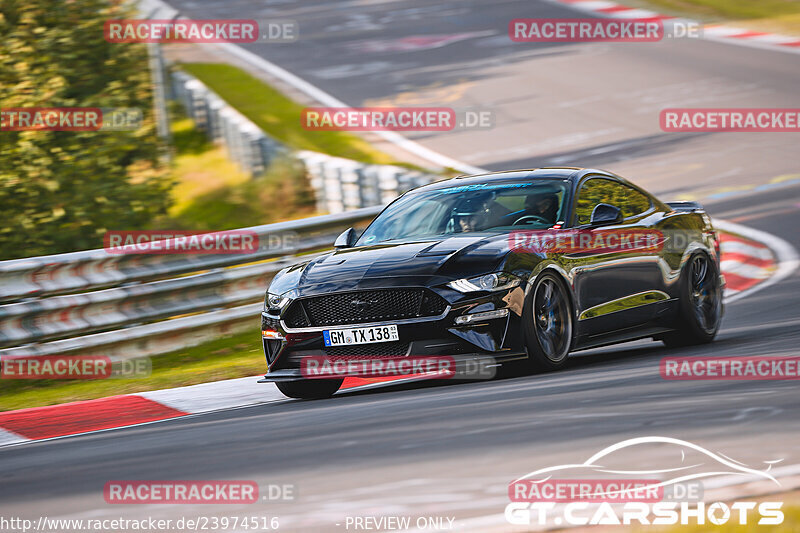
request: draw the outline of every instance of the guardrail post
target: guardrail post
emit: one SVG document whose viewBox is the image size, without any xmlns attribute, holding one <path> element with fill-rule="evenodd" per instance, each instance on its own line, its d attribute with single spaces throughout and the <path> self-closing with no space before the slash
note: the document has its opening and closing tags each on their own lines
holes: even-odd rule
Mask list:
<svg viewBox="0 0 800 533">
<path fill-rule="evenodd" d="M 342 165 L 340 172 L 341 187 L 342 193 L 342 202 L 344 210 L 356 209 L 363 206 L 361 195 L 361 171 L 364 166 L 355 163 L 350 166 Z"/>
<path fill-rule="evenodd" d="M 211 140 L 216 143 L 220 143 L 223 140 L 221 124 L 221 112 L 225 105 L 224 101 L 214 95 L 209 95 L 207 110 L 208 108 L 209 129 L 208 133 Z"/>
<path fill-rule="evenodd" d="M 378 185 L 381 197 L 381 203 L 384 204 L 389 202 L 398 196 L 398 178 L 399 173 L 395 167 L 390 167 L 386 166 L 379 169 L 379 183 Z"/>
<path fill-rule="evenodd" d="M 198 80 L 191 79 L 186 84 L 186 88 L 189 94 L 189 105 L 188 110 L 190 116 L 199 130 L 206 132 L 208 128 L 207 117 L 205 111 L 205 97 L 206 87 Z"/>
<path fill-rule="evenodd" d="M 341 176 L 341 168 L 331 161 L 333 160 L 323 161 L 322 169 L 324 180 L 324 185 L 326 197 L 327 210 L 332 214 L 338 213 L 344 211 L 343 194 Z"/>
</svg>

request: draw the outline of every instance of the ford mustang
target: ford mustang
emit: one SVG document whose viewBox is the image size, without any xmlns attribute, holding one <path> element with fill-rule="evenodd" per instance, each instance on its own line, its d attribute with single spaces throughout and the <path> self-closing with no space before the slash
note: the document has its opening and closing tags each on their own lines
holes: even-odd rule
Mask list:
<svg viewBox="0 0 800 533">
<path fill-rule="evenodd" d="M 516 373 L 550 371 L 562 367 L 572 351 L 649 337 L 671 346 L 712 342 L 721 323 L 724 280 L 720 272 L 718 239 L 710 218 L 696 202 L 664 202 L 615 174 L 595 169 L 543 168 L 458 177 L 415 188 L 390 203 L 359 235 L 352 227 L 340 235 L 331 251 L 278 272 L 267 289 L 262 316 L 262 339 L 268 370 L 262 382 L 274 382 L 285 395 L 297 398 L 322 398 L 336 393 L 343 379 L 309 379 L 300 367 L 304 357 L 448 357 L 460 360 L 483 356 Z"/>
</svg>

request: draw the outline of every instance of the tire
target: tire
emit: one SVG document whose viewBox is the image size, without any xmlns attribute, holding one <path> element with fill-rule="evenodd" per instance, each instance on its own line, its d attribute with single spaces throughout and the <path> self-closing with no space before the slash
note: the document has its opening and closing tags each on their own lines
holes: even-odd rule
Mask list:
<svg viewBox="0 0 800 533">
<path fill-rule="evenodd" d="M 706 344 L 713 341 L 719 329 L 723 312 L 722 303 L 722 290 L 719 280 L 719 273 L 717 265 L 704 253 L 697 253 L 692 255 L 684 268 L 680 282 L 680 292 L 679 309 L 675 331 L 666 335 L 662 340 L 667 347 L 679 347 Z"/>
<path fill-rule="evenodd" d="M 524 332 L 528 355 L 525 367 L 528 372 L 545 372 L 559 369 L 565 365 L 571 348 L 573 331 L 573 312 L 567 290 L 562 280 L 556 275 L 549 273 L 543 273 L 537 279 L 533 288 L 526 298 L 523 314 Z"/>
<path fill-rule="evenodd" d="M 322 399 L 331 397 L 336 393 L 343 382 L 342 379 L 314 379 L 308 380 L 285 382 L 275 382 L 277 388 L 285 395 L 292 398 L 303 399 Z"/>
</svg>

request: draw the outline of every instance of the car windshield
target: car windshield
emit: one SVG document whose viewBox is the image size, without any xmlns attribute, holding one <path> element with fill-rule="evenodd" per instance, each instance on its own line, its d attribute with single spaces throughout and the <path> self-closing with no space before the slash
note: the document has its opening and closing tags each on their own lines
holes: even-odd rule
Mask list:
<svg viewBox="0 0 800 533">
<path fill-rule="evenodd" d="M 366 245 L 400 239 L 436 237 L 464 233 L 509 231 L 513 229 L 544 229 L 564 220 L 565 200 L 568 182 L 561 180 L 537 179 L 528 181 L 496 182 L 455 186 L 447 188 L 412 192 L 403 196 L 389 206 L 375 219 L 358 240 L 357 245 Z"/>
</svg>

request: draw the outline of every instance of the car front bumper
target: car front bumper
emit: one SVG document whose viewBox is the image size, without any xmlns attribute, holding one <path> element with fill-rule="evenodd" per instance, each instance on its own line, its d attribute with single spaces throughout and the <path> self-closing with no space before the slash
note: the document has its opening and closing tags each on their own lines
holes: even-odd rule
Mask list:
<svg viewBox="0 0 800 533">
<path fill-rule="evenodd" d="M 488 364 L 489 358 L 499 363 L 526 357 L 522 329 L 522 311 L 525 294 L 522 286 L 506 290 L 470 295 L 447 293 L 443 295 L 448 302 L 447 308 L 440 316 L 332 326 L 328 327 L 290 328 L 278 317 L 262 311 L 262 342 L 268 370 L 262 382 L 302 380 L 301 364 L 304 357 L 355 357 L 359 358 L 452 357 L 458 367 L 470 361 Z M 331 348 L 324 345 L 323 331 L 366 327 L 396 324 L 400 341 Z M 456 318 L 473 315 L 478 318 L 465 323 L 457 323 Z"/>
</svg>

